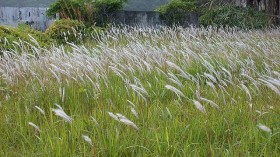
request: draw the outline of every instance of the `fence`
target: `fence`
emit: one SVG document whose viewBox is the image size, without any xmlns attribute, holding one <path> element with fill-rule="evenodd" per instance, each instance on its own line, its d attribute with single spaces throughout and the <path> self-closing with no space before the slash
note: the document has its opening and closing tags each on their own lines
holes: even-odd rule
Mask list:
<svg viewBox="0 0 280 157">
<path fill-rule="evenodd" d="M 46 30 L 50 24 L 54 22 L 54 19 L 49 19 L 46 14 L 46 12 L 47 8 L 21 7 L 23 8 L 13 7 L 0 7 L 0 25 L 9 25 L 17 27 L 19 23 L 24 23 L 29 25 L 38 30 Z M 159 14 L 158 12 L 148 11 L 120 11 L 115 14 L 115 15 L 111 17 L 110 21 L 116 24 L 135 25 L 150 26 L 165 25 L 165 22 L 160 19 Z M 192 26 L 197 26 L 198 24 L 198 15 L 194 13 L 191 13 L 187 15 L 186 14 L 186 18 L 183 24 L 185 26 L 194 25 Z"/>
</svg>

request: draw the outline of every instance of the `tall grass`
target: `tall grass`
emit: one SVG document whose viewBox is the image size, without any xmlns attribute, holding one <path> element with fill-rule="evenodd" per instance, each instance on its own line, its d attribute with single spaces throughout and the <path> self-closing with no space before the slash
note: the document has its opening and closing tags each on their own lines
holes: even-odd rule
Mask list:
<svg viewBox="0 0 280 157">
<path fill-rule="evenodd" d="M 83 45 L 73 45 L 53 47 L 49 49 L 34 47 L 33 51 L 26 52 L 22 44 L 22 52 L 4 52 L 0 59 L 0 74 L 1 78 L 0 93 L 0 156 L 163 156 L 279 156 L 280 152 L 280 102 L 280 32 L 279 28 L 260 31 L 241 31 L 233 29 L 197 28 L 162 28 L 158 29 L 137 27 L 127 27 L 119 28 L 113 27 L 105 33 L 95 37 L 94 47 L 89 41 Z"/>
</svg>

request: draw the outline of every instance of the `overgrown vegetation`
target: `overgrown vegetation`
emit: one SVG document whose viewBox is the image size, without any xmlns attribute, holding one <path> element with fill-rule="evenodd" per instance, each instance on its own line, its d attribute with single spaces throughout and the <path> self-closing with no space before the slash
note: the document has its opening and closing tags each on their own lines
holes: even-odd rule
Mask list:
<svg viewBox="0 0 280 157">
<path fill-rule="evenodd" d="M 93 23 L 93 12 L 94 10 L 93 5 L 91 0 L 57 0 L 55 3 L 51 4 L 47 12 L 47 14 L 49 17 L 53 17 L 57 15 L 55 14 L 59 14 L 59 17 L 62 19 L 69 19 L 81 21 L 91 23 Z"/>
<path fill-rule="evenodd" d="M 20 25 L 19 28 L 15 28 L 8 26 L 0 26 L 0 50 L 22 49 L 22 46 L 25 45 L 27 50 L 34 46 L 45 47 L 50 46 L 53 41 L 42 32 L 34 30 L 28 26 L 22 25 Z M 27 44 L 25 44 L 25 42 L 34 44 L 32 46 Z"/>
<path fill-rule="evenodd" d="M 158 8 L 157 11 L 159 11 L 162 19 L 164 20 L 166 24 L 170 26 L 175 25 L 187 25 L 186 22 L 188 22 L 187 19 L 187 17 L 190 12 L 194 12 L 198 10 L 197 9 L 198 5 L 197 0 L 171 0 L 169 3 Z"/>
<path fill-rule="evenodd" d="M 130 27 L 117 28 L 113 27 L 105 34 L 101 34 L 98 38 L 96 47 L 72 44 L 57 46 L 46 49 L 36 48 L 32 51 L 23 51 L 19 53 L 12 51 L 3 51 L 0 61 L 0 156 L 156 156 L 280 156 L 280 126 L 279 122 L 280 116 L 280 53 L 280 29 L 241 31 L 229 28 L 225 29 L 209 28 L 164 28 L 159 29 Z"/>
<path fill-rule="evenodd" d="M 95 24 L 98 26 L 104 26 L 110 22 L 110 18 L 114 12 L 115 13 L 118 10 L 122 9 L 127 0 L 58 0 L 50 6 L 49 10 L 47 11 L 47 15 L 51 17 L 55 16 L 58 13 L 62 19 L 67 19 L 78 20 L 85 23 L 87 25 L 91 25 Z"/>
<path fill-rule="evenodd" d="M 158 29 L 126 26 L 120 28 L 112 27 L 105 31 L 101 28 L 89 27 L 92 22 L 82 8 L 87 6 L 73 5 L 71 1 L 59 12 L 65 19 L 58 20 L 44 33 L 33 30 L 25 25 L 16 28 L 0 26 L 0 156 L 158 156 L 280 156 L 280 104 L 280 28 L 244 31 L 224 26 L 237 26 L 243 28 L 263 28 L 267 19 L 264 14 L 250 9 L 227 6 L 209 8 L 209 12 L 204 12 L 200 20 L 204 26 L 215 25 L 211 27 L 200 28 L 162 27 Z M 170 4 L 159 9 L 170 18 L 170 25 L 176 24 L 188 10 L 196 11 L 196 1 L 173 0 Z M 92 11 L 95 6 L 99 8 L 96 12 L 112 13 L 122 5 L 109 0 L 104 4 L 88 6 Z M 112 3 L 113 9 L 106 5 Z M 92 1 L 82 1 L 88 4 Z"/>
<path fill-rule="evenodd" d="M 199 19 L 200 24 L 204 26 L 215 25 L 221 27 L 227 26 L 232 27 L 237 27 L 245 29 L 258 29 L 271 26 L 271 22 L 269 17 L 263 12 L 259 11 L 257 11 L 254 9 L 249 7 L 245 8 L 243 8 L 231 5 L 224 5 L 222 6 L 217 6 L 210 9 L 207 8 L 203 10 L 201 17 Z"/>
<path fill-rule="evenodd" d="M 188 25 L 188 14 L 195 12 L 200 14 L 199 21 L 199 25 L 207 27 L 207 26 L 230 27 L 238 27 L 244 29 L 259 29 L 271 26 L 272 22 L 269 17 L 263 12 L 249 7 L 245 8 L 239 7 L 232 4 L 228 4 L 223 1 L 218 0 L 216 1 L 201 1 L 199 4 L 197 0 L 171 0 L 168 4 L 164 5 L 156 10 L 160 12 L 162 20 L 165 20 L 168 26 L 177 25 L 175 24 L 184 26 Z"/>
<path fill-rule="evenodd" d="M 46 31 L 46 34 L 51 38 L 56 40 L 57 42 L 61 44 L 66 42 L 75 43 L 77 44 L 84 40 L 84 34 L 86 34 L 86 29 L 85 25 L 81 22 L 77 20 L 63 19 L 55 21 Z"/>
</svg>

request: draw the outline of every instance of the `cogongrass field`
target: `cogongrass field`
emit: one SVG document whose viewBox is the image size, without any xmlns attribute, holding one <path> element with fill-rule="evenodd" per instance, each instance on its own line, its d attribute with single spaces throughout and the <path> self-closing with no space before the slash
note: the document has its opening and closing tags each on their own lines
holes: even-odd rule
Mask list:
<svg viewBox="0 0 280 157">
<path fill-rule="evenodd" d="M 0 156 L 112 156 L 116 157 L 151 156 L 260 156 L 275 157 L 280 155 L 280 28 L 259 31 L 255 30 L 242 31 L 233 29 L 197 28 L 165 28 L 155 29 L 151 28 L 131 27 L 118 28 L 114 27 L 82 45 L 69 44 L 62 46 L 54 46 L 48 49 L 37 47 L 36 43 L 17 43 L 22 49 L 8 52 L 4 50 L 0 60 L 0 101 Z M 26 44 L 34 44 L 33 50 L 24 48 Z"/>
</svg>

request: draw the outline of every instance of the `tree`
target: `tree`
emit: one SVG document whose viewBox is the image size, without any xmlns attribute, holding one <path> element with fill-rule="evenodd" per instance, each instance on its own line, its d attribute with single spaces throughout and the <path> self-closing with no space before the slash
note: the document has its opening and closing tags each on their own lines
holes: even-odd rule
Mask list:
<svg viewBox="0 0 280 157">
<path fill-rule="evenodd" d="M 279 15 L 279 0 L 263 0 L 265 1 L 257 0 L 248 0 L 246 1 L 247 5 L 248 6 L 254 8 L 258 10 L 264 9 L 266 14 L 269 14 L 267 15 L 271 16 L 272 20 L 275 21 L 277 20 L 277 16 L 275 15 Z M 265 6 L 265 8 L 261 8 L 261 6 Z"/>
<path fill-rule="evenodd" d="M 58 13 L 62 19 L 71 19 L 81 21 L 86 23 L 84 24 L 92 24 L 97 23 L 97 25 L 102 25 L 107 22 L 108 22 L 108 18 L 116 11 L 122 9 L 127 0 L 58 0 L 50 6 L 49 10 L 47 11 L 47 15 L 51 17 L 56 15 Z"/>
<path fill-rule="evenodd" d="M 172 25 L 176 24 L 183 25 L 183 26 L 188 24 L 184 23 L 186 22 L 186 16 L 191 12 L 195 12 L 197 9 L 198 5 L 197 0 L 170 0 L 172 1 L 167 4 L 162 6 L 157 9 L 160 13 L 162 19 L 166 21 L 164 22 L 168 25 Z"/>
</svg>

